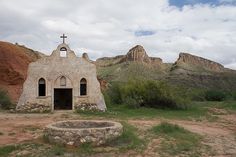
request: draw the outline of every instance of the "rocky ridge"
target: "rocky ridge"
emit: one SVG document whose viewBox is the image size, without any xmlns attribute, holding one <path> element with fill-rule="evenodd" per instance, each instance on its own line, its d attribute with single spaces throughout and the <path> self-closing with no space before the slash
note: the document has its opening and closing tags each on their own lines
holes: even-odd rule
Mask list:
<svg viewBox="0 0 236 157">
<path fill-rule="evenodd" d="M 147 64 L 154 66 L 153 65 L 165 66 L 161 58 L 153 57 L 149 57 L 147 53 L 144 48 L 140 45 L 136 45 L 136 46 L 130 49 L 126 55 L 119 55 L 115 57 L 106 57 L 97 59 L 95 63 L 98 66 L 104 67 L 111 66 L 117 64 L 119 64 L 125 62 L 135 62 Z M 177 61 L 173 64 L 172 63 L 173 68 L 172 69 L 176 67 L 176 66 L 181 67 L 187 69 L 191 68 L 191 70 L 196 70 L 203 69 L 208 71 L 221 72 L 225 71 L 227 69 L 224 66 L 216 62 L 197 56 L 187 53 L 183 53 L 183 52 L 179 54 L 179 57 Z"/>
<path fill-rule="evenodd" d="M 128 51 L 126 55 L 121 55 L 114 57 L 108 57 L 100 58 L 96 60 L 95 64 L 99 66 L 104 66 L 104 67 L 125 62 L 138 62 L 146 64 L 150 64 L 161 65 L 162 63 L 162 59 L 160 58 L 153 57 L 149 57 L 142 45 L 136 45 L 136 46 L 132 48 Z"/>
<path fill-rule="evenodd" d="M 205 70 L 209 70 L 213 71 L 220 72 L 225 70 L 224 66 L 216 62 L 200 57 L 190 54 L 186 53 L 180 53 L 179 56 L 178 60 L 175 63 L 175 65 L 180 66 L 184 64 L 187 65 L 185 64 L 189 65 L 205 69 Z"/>
<path fill-rule="evenodd" d="M 228 88 L 234 89 L 236 85 L 236 74 L 235 70 L 231 70 L 216 62 L 187 53 L 180 53 L 178 60 L 174 63 L 163 63 L 161 58 L 153 57 L 149 57 L 146 51 L 141 45 L 137 45 L 129 50 L 125 55 L 121 55 L 114 57 L 108 57 L 100 58 L 95 61 L 90 60 L 87 53 L 82 55 L 83 58 L 97 65 L 98 76 L 102 89 L 106 89 L 107 83 L 112 80 L 126 80 L 126 77 L 135 75 L 149 78 L 150 79 L 164 79 L 170 82 L 184 84 L 188 83 L 189 85 L 205 87 L 206 86 L 213 87 L 217 85 L 221 85 Z M 17 101 L 21 93 L 22 87 L 27 75 L 28 64 L 46 55 L 20 45 L 4 42 L 0 42 L 0 88 L 6 89 L 13 101 Z M 210 82 L 215 82 L 214 84 Z"/>
</svg>

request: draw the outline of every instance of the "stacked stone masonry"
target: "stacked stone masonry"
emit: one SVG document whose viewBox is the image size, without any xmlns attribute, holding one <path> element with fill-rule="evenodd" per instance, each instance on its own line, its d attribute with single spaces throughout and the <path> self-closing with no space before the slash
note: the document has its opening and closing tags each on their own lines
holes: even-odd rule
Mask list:
<svg viewBox="0 0 236 157">
<path fill-rule="evenodd" d="M 61 145 L 79 146 L 84 143 L 89 143 L 95 146 L 97 146 L 105 143 L 109 140 L 115 139 L 116 138 L 122 134 L 123 130 L 123 128 L 121 124 L 117 122 L 105 121 L 87 121 L 72 120 L 68 121 L 64 121 L 58 122 L 48 125 L 44 131 L 44 135 L 50 143 Z"/>
</svg>

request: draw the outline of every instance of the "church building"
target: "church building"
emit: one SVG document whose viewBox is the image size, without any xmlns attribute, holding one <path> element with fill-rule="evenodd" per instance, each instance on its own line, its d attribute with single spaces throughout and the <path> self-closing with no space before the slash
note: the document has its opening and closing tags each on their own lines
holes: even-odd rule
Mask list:
<svg viewBox="0 0 236 157">
<path fill-rule="evenodd" d="M 90 62 L 87 58 L 81 57 L 77 57 L 73 51 L 69 47 L 65 42 L 66 37 L 63 33 L 62 39 L 63 37 L 63 44 L 58 45 L 57 49 L 53 51 L 51 55 L 40 59 L 35 62 L 30 63 L 28 69 L 27 78 L 23 86 L 23 90 L 16 108 L 17 111 L 22 112 L 48 112 L 56 110 L 98 110 L 105 111 L 106 107 L 104 99 L 100 88 L 100 84 L 97 78 L 96 65 Z"/>
</svg>

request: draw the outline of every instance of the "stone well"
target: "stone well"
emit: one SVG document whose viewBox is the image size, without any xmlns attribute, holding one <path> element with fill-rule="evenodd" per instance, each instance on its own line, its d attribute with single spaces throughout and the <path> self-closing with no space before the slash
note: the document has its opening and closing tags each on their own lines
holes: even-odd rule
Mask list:
<svg viewBox="0 0 236 157">
<path fill-rule="evenodd" d="M 44 131 L 44 134 L 46 138 L 48 138 L 49 142 L 52 143 L 56 144 L 65 145 L 78 146 L 83 143 L 90 143 L 95 146 L 97 146 L 105 143 L 106 141 L 111 140 L 121 135 L 123 131 L 123 127 L 120 123 L 116 122 L 108 121 L 83 120 L 70 120 L 66 121 L 61 121 L 48 125 Z"/>
</svg>

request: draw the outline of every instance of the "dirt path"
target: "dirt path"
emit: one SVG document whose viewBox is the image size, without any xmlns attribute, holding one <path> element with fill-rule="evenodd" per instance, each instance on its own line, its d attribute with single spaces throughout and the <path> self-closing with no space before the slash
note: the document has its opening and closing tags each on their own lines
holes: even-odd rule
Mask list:
<svg viewBox="0 0 236 157">
<path fill-rule="evenodd" d="M 63 112 L 57 112 L 53 114 L 20 114 L 0 113 L 0 133 L 3 133 L 0 136 L 0 146 L 2 145 L 20 143 L 24 141 L 31 140 L 38 138 L 42 133 L 44 127 L 48 124 L 55 121 L 69 119 L 82 119 L 78 114 L 74 114 L 70 112 L 67 113 Z M 201 122 L 190 121 L 176 120 L 164 120 L 171 123 L 177 124 L 191 131 L 192 132 L 200 134 L 204 137 L 203 144 L 210 146 L 213 150 L 214 154 L 211 156 L 236 156 L 236 115 L 221 115 L 219 120 L 216 122 L 209 122 L 205 121 Z M 145 133 L 149 129 L 154 126 L 160 124 L 162 120 L 158 119 L 152 119 L 150 120 L 128 120 L 128 124 L 129 123 L 135 126 L 139 129 L 141 133 Z M 152 139 L 148 145 L 147 149 L 144 151 L 145 156 L 157 156 L 152 150 L 157 148 L 160 140 L 156 139 Z"/>
<path fill-rule="evenodd" d="M 162 120 L 170 123 L 177 124 L 192 132 L 202 135 L 204 137 L 203 141 L 203 145 L 204 144 L 211 147 L 212 149 L 212 156 L 219 157 L 235 157 L 236 155 L 236 115 L 223 115 L 219 116 L 219 121 L 215 122 L 201 122 L 173 120 Z M 145 131 L 145 130 L 149 129 L 153 126 L 157 125 L 161 123 L 161 120 L 129 120 L 129 124 L 130 123 L 134 125 L 140 129 Z M 155 156 L 158 154 L 153 154 L 152 150 L 157 148 L 159 143 L 160 143 L 160 140 L 154 139 L 148 144 L 148 147 L 145 153 L 149 156 Z"/>
<path fill-rule="evenodd" d="M 0 137 L 0 146 L 2 145 L 19 143 L 25 141 L 34 139 L 41 135 L 42 132 L 44 127 L 50 123 L 54 121 L 63 120 L 68 118 L 72 119 L 76 118 L 76 116 L 72 116 L 68 113 L 59 112 L 52 114 L 18 114 L 0 113 L 0 131 L 2 135 Z"/>
</svg>

